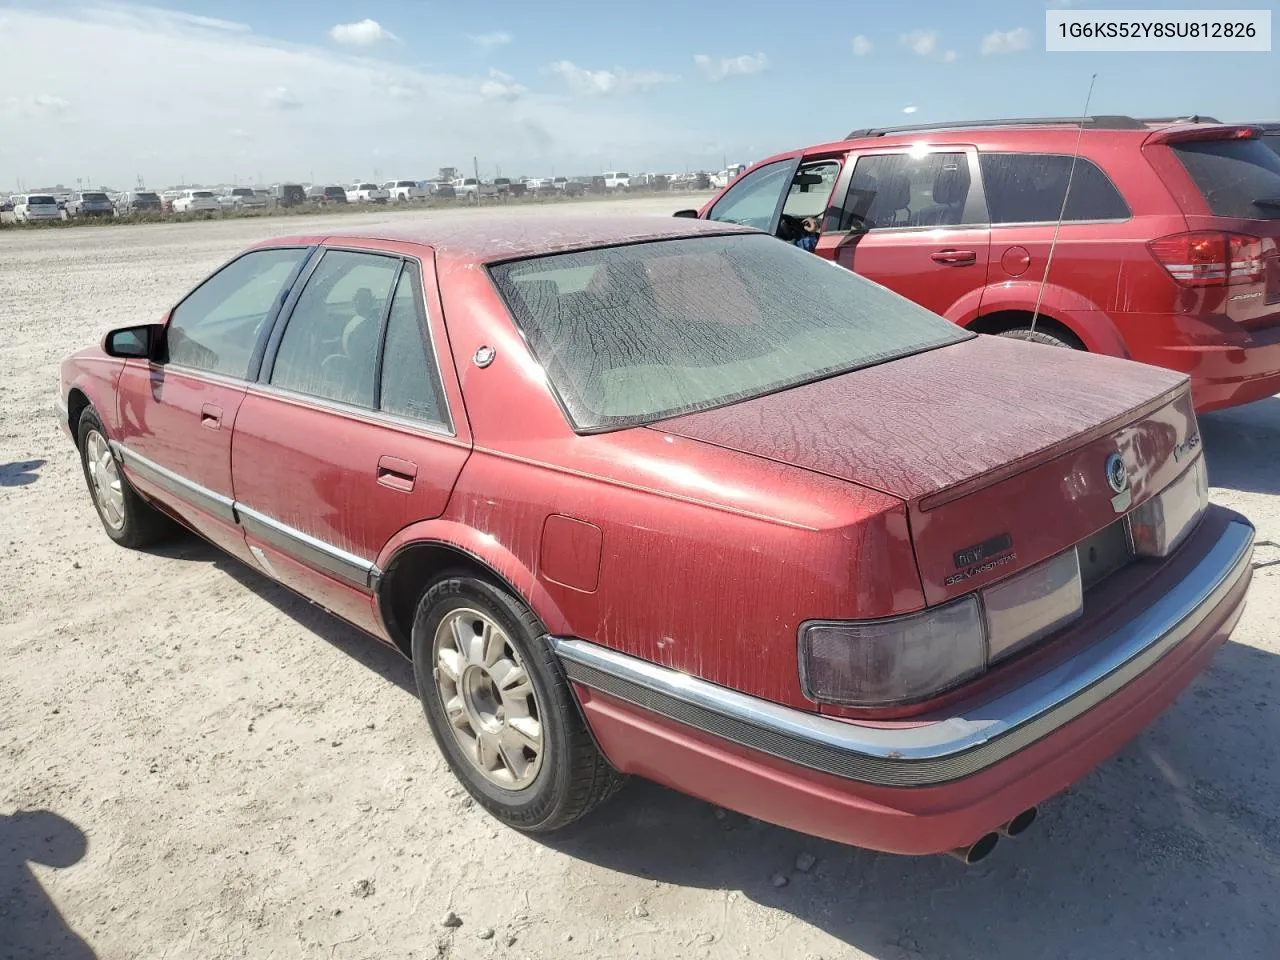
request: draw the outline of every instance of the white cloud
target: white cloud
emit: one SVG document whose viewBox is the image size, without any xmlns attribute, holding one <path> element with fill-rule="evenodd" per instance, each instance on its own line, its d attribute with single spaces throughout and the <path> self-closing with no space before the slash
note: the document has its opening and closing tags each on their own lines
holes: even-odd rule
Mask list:
<svg viewBox="0 0 1280 960">
<path fill-rule="evenodd" d="M 740 76 L 760 73 L 768 67 L 767 57 L 762 52 L 755 55 L 743 55 L 718 59 L 704 54 L 694 55 L 694 62 L 709 80 L 716 82 L 731 76 Z"/>
<path fill-rule="evenodd" d="M 918 107 L 914 105 L 909 105 L 904 107 L 902 111 L 905 114 L 912 114 L 917 113 Z"/>
<path fill-rule="evenodd" d="M 468 165 L 475 154 L 487 174 L 494 165 L 535 175 L 551 169 L 580 171 L 598 168 L 598 150 L 621 166 L 654 169 L 682 166 L 687 145 L 705 139 L 710 131 L 687 126 L 635 101 L 526 92 L 517 97 L 484 95 L 484 83 L 514 84 L 504 77 L 463 75 L 377 59 L 366 52 L 291 43 L 259 33 L 152 15 L 146 9 L 114 3 L 108 6 L 3 7 L 4 44 L 0 59 L 0 165 L 0 185 L 18 179 L 73 182 L 91 161 L 94 178 L 116 186 L 132 183 L 139 174 L 158 187 L 183 179 L 214 183 L 248 171 L 265 182 L 313 177 L 322 182 L 344 182 L 357 171 L 364 177 L 383 164 L 371 153 L 375 146 L 407 169 L 381 173 L 422 177 L 443 165 Z M 638 89 L 656 79 L 651 72 L 615 72 L 614 90 Z M 120 104 L 130 104 L 130 123 L 120 125 Z M 692 164 L 710 165 L 712 160 L 690 150 Z M 58 57 L 48 56 L 50 37 L 57 38 Z"/>
<path fill-rule="evenodd" d="M 487 99 L 498 100 L 514 101 L 527 92 L 526 88 L 515 81 L 513 77 L 498 70 L 491 68 L 488 78 L 479 85 L 480 94 Z"/>
<path fill-rule="evenodd" d="M 548 69 L 563 78 L 573 91 L 581 94 L 602 96 L 627 93 L 679 80 L 677 76 L 650 70 L 631 71 L 622 69 L 610 70 L 591 70 L 578 66 L 567 59 L 551 63 Z"/>
<path fill-rule="evenodd" d="M 940 60 L 948 63 L 953 62 L 959 57 L 955 50 L 943 49 L 938 32 L 934 30 L 916 30 L 900 35 L 900 42 L 918 56 Z"/>
<path fill-rule="evenodd" d="M 511 43 L 513 38 L 508 32 L 493 32 L 479 35 L 467 35 L 470 41 L 483 49 L 488 50 Z"/>
<path fill-rule="evenodd" d="M 294 110 L 299 109 L 304 105 L 296 93 L 286 86 L 277 86 L 266 91 L 263 100 L 268 106 L 283 110 Z"/>
<path fill-rule="evenodd" d="M 1026 50 L 1031 46 L 1031 35 L 1029 30 L 1020 27 L 1006 31 L 995 31 L 983 37 L 980 47 L 981 54 L 988 55 L 1008 54 Z"/>
<path fill-rule="evenodd" d="M 38 118 L 64 115 L 71 110 L 71 103 L 60 97 L 44 93 L 37 93 L 24 96 L 10 96 L 5 99 L 6 112 L 15 117 Z"/>
<path fill-rule="evenodd" d="M 367 18 L 358 22 L 334 25 L 329 32 L 330 37 L 337 43 L 355 46 L 370 46 L 383 41 L 397 40 L 396 36 L 374 20 Z"/>
<path fill-rule="evenodd" d="M 852 48 L 855 56 L 865 56 L 871 53 L 873 49 L 872 41 L 864 35 L 859 34 L 854 37 L 852 41 Z"/>
</svg>

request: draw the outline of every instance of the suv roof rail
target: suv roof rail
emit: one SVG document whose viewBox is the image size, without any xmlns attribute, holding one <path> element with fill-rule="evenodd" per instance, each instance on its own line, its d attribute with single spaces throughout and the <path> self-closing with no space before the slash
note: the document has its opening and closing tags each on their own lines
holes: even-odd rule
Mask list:
<svg viewBox="0 0 1280 960">
<path fill-rule="evenodd" d="M 1055 125 L 1062 124 L 1076 126 L 1081 124 L 1082 118 L 1078 117 L 1044 117 L 945 122 L 877 128 L 864 128 L 852 130 L 844 139 L 881 136 L 902 133 L 1005 126 Z M 1144 121 L 1121 115 L 1100 115 L 1083 118 L 1084 126 L 1094 129 L 1109 129 L 1136 130 L 1145 128 Z"/>
<path fill-rule="evenodd" d="M 1220 123 L 1221 121 L 1214 117 L 1203 115 L 1192 114 L 1172 117 L 1148 117 L 1140 118 L 1141 122 L 1148 124 L 1163 123 Z"/>
</svg>

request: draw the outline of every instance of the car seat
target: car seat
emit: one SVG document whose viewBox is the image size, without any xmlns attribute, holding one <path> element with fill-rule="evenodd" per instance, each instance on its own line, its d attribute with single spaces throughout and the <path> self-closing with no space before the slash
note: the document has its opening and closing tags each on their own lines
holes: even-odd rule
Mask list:
<svg viewBox="0 0 1280 960">
<path fill-rule="evenodd" d="M 913 225 L 950 225 L 959 224 L 962 219 L 964 205 L 970 185 L 970 177 L 967 162 L 953 163 L 948 162 L 936 175 L 932 192 L 933 204 L 918 212 L 912 220 Z"/>
</svg>

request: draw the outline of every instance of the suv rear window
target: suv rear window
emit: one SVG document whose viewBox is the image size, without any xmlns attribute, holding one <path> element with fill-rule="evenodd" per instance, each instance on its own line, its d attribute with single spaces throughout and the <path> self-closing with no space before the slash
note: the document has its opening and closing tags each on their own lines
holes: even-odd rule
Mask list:
<svg viewBox="0 0 1280 960">
<path fill-rule="evenodd" d="M 1269 220 L 1280 219 L 1280 157 L 1258 139 L 1175 142 L 1170 145 L 1200 191 L 1213 214 L 1226 217 Z"/>
<path fill-rule="evenodd" d="M 98 202 L 105 202 L 109 200 L 105 193 L 97 192 L 91 193 L 84 193 L 80 196 L 83 201 Z"/>
<path fill-rule="evenodd" d="M 136 195 L 135 199 L 140 201 L 149 202 L 158 202 L 160 198 L 156 193 L 150 192 L 141 192 Z"/>
<path fill-rule="evenodd" d="M 56 205 L 56 201 L 54 197 L 45 195 L 32 195 L 27 198 L 28 205 Z"/>
<path fill-rule="evenodd" d="M 1072 157 L 1063 155 L 1022 153 L 981 153 L 979 159 L 990 222 L 994 224 L 1053 222 L 1061 217 L 1066 221 L 1121 220 L 1130 217 L 1130 209 L 1113 184 L 1095 164 L 1083 157 L 1076 158 L 1074 174 L 1071 174 Z M 1070 176 L 1070 193 L 1064 214 L 1062 205 Z"/>
</svg>

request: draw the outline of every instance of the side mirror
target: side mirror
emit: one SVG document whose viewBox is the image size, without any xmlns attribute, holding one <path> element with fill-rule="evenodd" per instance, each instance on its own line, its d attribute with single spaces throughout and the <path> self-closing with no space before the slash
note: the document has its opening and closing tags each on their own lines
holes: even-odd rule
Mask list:
<svg viewBox="0 0 1280 960">
<path fill-rule="evenodd" d="M 685 209 L 674 212 L 673 217 L 690 218 L 698 218 L 699 214 L 698 210 L 694 209 Z"/>
<path fill-rule="evenodd" d="M 163 334 L 163 326 L 158 324 L 143 325 L 112 330 L 104 337 L 103 350 L 108 356 L 129 359 L 149 359 L 153 357 Z"/>
</svg>

